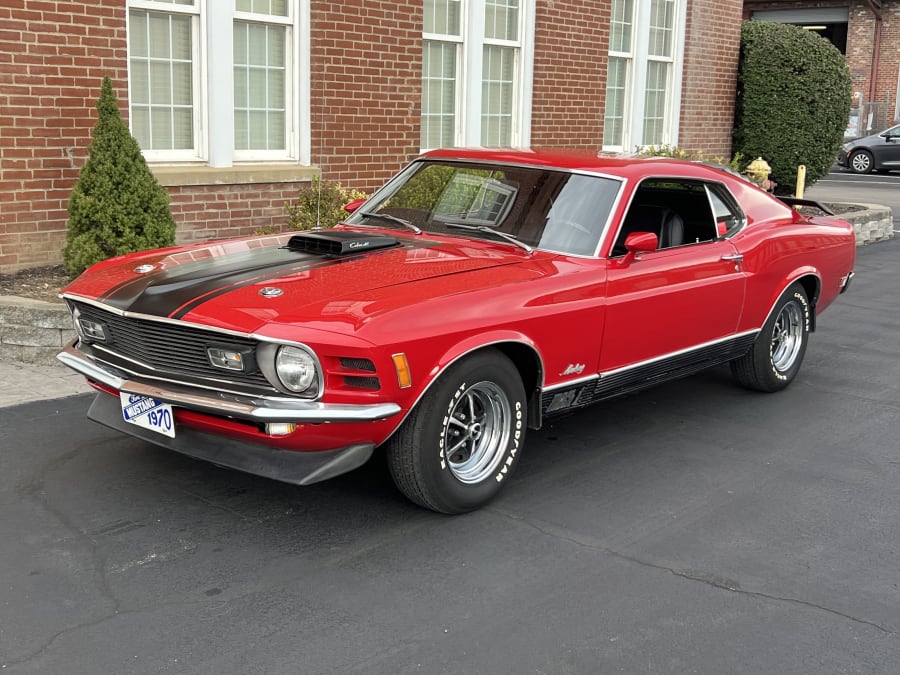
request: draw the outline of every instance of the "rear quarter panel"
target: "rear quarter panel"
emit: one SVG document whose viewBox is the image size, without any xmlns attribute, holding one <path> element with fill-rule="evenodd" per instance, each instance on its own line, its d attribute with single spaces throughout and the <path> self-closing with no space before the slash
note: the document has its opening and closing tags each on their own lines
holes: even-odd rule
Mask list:
<svg viewBox="0 0 900 675">
<path fill-rule="evenodd" d="M 818 316 L 840 293 L 841 280 L 853 270 L 855 259 L 855 239 L 853 229 L 849 223 L 835 218 L 806 216 L 782 204 L 766 194 L 748 188 L 746 193 L 738 196 L 748 215 L 748 225 L 731 240 L 744 258 L 743 268 L 747 278 L 747 293 L 739 331 L 750 330 L 761 327 L 781 293 L 795 280 L 813 274 L 819 281 L 818 297 L 813 298 Z"/>
</svg>

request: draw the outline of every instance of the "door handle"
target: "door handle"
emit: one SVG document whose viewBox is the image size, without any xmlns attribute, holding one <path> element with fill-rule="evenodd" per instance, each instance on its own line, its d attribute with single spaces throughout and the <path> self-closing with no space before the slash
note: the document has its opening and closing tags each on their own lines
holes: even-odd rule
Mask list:
<svg viewBox="0 0 900 675">
<path fill-rule="evenodd" d="M 720 260 L 734 262 L 736 263 L 743 262 L 743 258 L 744 258 L 742 254 L 733 254 L 729 255 L 723 255 Z"/>
</svg>

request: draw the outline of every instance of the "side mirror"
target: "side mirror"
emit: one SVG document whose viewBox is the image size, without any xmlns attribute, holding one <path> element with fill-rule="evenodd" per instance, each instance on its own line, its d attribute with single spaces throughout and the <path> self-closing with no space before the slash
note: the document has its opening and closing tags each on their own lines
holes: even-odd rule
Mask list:
<svg viewBox="0 0 900 675">
<path fill-rule="evenodd" d="M 633 232 L 628 235 L 624 243 L 627 253 L 622 259 L 622 264 L 629 264 L 635 260 L 638 254 L 657 250 L 659 245 L 659 238 L 655 233 L 649 232 Z"/>
<path fill-rule="evenodd" d="M 348 213 L 352 213 L 358 209 L 368 198 L 359 198 L 348 203 L 343 206 L 343 209 Z"/>
</svg>

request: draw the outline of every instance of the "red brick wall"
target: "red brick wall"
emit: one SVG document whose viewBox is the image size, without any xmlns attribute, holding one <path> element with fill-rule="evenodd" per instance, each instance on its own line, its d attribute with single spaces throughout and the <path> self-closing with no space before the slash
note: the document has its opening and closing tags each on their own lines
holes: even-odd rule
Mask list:
<svg viewBox="0 0 900 675">
<path fill-rule="evenodd" d="M 288 220 L 284 210 L 284 204 L 296 198 L 298 189 L 305 183 L 279 183 L 177 187 L 167 187 L 170 197 L 170 208 L 177 224 L 177 243 L 187 243 L 240 236 L 252 233 L 258 229 L 279 228 Z"/>
<path fill-rule="evenodd" d="M 687 14 L 679 146 L 685 149 L 700 152 L 709 157 L 730 157 L 740 40 L 742 0 L 691 0 L 687 6 Z"/>
<path fill-rule="evenodd" d="M 0 271 L 8 271 L 60 261 L 65 235 L 66 212 L 69 194 L 84 160 L 96 114 L 94 105 L 103 75 L 110 75 L 118 89 L 116 94 L 123 97 L 126 78 L 125 23 L 124 3 L 117 0 L 90 3 L 25 0 L 5 0 L 0 8 Z"/>
<path fill-rule="evenodd" d="M 890 124 L 895 118 L 898 90 L 898 70 L 900 70 L 900 0 L 884 2 L 882 16 L 880 46 L 878 57 L 877 75 L 873 96 L 871 91 L 872 79 L 872 68 L 875 45 L 876 23 L 875 17 L 867 7 L 860 3 L 853 4 L 850 9 L 850 18 L 848 28 L 848 41 L 847 58 L 851 73 L 854 92 L 861 92 L 863 100 L 881 104 L 883 118 L 878 120 L 881 127 Z"/>
<path fill-rule="evenodd" d="M 609 42 L 610 3 L 593 0 L 576 0 L 569 2 L 538 0 L 537 4 L 532 114 L 532 146 L 569 147 L 599 149 L 602 143 L 607 54 Z"/>
<path fill-rule="evenodd" d="M 369 192 L 380 186 L 419 151 L 420 120 L 422 0 L 344 0 L 340 2 L 313 0 L 311 6 L 312 163 L 320 166 L 325 177 L 339 181 L 345 186 Z"/>
</svg>

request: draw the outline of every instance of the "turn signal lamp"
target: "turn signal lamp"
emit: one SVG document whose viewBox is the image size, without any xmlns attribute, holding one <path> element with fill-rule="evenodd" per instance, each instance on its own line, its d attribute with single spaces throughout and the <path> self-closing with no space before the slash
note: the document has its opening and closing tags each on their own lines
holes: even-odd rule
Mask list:
<svg viewBox="0 0 900 675">
<path fill-rule="evenodd" d="M 407 388 L 411 386 L 411 374 L 408 362 L 405 353 L 399 353 L 392 356 L 393 363 L 397 374 L 398 382 L 400 388 Z"/>
</svg>

